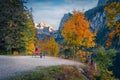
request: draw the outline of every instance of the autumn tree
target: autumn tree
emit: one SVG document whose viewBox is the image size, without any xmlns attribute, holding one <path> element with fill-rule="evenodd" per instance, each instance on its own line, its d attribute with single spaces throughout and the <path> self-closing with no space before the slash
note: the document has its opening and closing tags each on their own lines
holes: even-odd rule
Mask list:
<svg viewBox="0 0 120 80">
<path fill-rule="evenodd" d="M 95 46 L 94 38 L 95 34 L 92 33 L 89 28 L 90 26 L 89 22 L 87 21 L 84 15 L 85 14 L 79 11 L 73 11 L 73 17 L 72 15 L 68 21 L 64 23 L 64 26 L 62 30 L 62 35 L 64 38 L 65 43 L 72 49 L 73 49 L 74 52 L 72 53 L 76 53 L 77 51 L 77 49 L 90 48 Z"/>
<path fill-rule="evenodd" d="M 120 11 L 120 3 L 114 2 L 113 2 L 109 4 L 105 7 L 104 11 L 105 10 L 107 13 L 107 25 L 110 29 L 110 34 L 109 32 L 108 38 L 106 44 L 107 46 L 111 46 L 113 43 L 113 39 L 116 38 L 119 40 L 117 41 L 119 46 L 120 42 L 120 17 L 119 19 Z"/>
<path fill-rule="evenodd" d="M 37 43 L 36 47 L 38 47 L 41 52 L 47 52 L 49 54 L 47 55 L 54 56 L 58 56 L 59 50 L 59 44 L 55 41 L 54 37 L 50 37 L 49 40 L 47 37 L 43 42 L 42 40 L 38 40 Z"/>
<path fill-rule="evenodd" d="M 59 44 L 55 41 L 54 37 L 51 37 L 47 43 L 46 45 L 48 46 L 48 54 L 52 56 L 58 56 L 59 50 Z"/>
<path fill-rule="evenodd" d="M 105 7 L 105 11 L 107 12 L 107 21 L 108 19 L 107 26 L 109 27 L 110 31 L 107 41 L 106 45 L 107 43 L 107 46 L 111 46 L 116 43 L 117 45 L 115 47 L 118 51 L 116 54 L 116 56 L 114 62 L 114 71 L 113 69 L 115 77 L 116 77 L 120 79 L 120 64 L 119 66 L 120 62 L 120 54 L 119 56 L 120 50 L 120 2 L 119 4 L 120 1 L 119 0 L 115 2 L 113 2 L 109 4 Z"/>
<path fill-rule="evenodd" d="M 47 37 L 44 41 L 39 39 L 36 41 L 36 45 L 35 46 L 42 52 L 47 51 L 48 53 L 49 47 L 47 44 L 48 44 L 48 40 Z"/>
</svg>

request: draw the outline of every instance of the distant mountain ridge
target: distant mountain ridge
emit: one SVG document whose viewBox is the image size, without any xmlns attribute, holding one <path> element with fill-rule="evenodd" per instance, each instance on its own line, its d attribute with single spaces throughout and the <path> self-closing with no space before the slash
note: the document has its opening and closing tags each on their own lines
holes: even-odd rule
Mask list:
<svg viewBox="0 0 120 80">
<path fill-rule="evenodd" d="M 53 32 L 54 30 L 52 26 L 44 23 L 45 22 L 40 22 L 39 24 L 35 26 L 36 28 L 41 29 L 48 28 L 49 33 L 50 32 Z"/>
<path fill-rule="evenodd" d="M 99 31 L 101 32 L 101 30 L 105 31 L 103 30 L 107 31 L 103 34 L 100 33 L 100 35 L 102 38 L 100 40 L 101 44 L 105 44 L 105 41 L 108 35 L 108 31 L 106 25 L 107 20 L 106 19 L 106 12 L 104 11 L 104 7 L 108 4 L 115 1 L 117 2 L 118 1 L 120 2 L 120 0 L 103 0 L 99 0 L 97 6 L 89 10 L 84 13 L 85 15 L 85 16 L 90 23 L 90 29 L 92 32 L 96 31 L 100 32 Z M 43 39 L 45 38 L 42 36 L 48 36 L 46 37 L 54 36 L 57 42 L 61 42 L 63 39 L 62 34 L 61 36 L 61 31 L 64 25 L 64 23 L 68 21 L 68 20 L 72 15 L 72 13 L 66 13 L 61 19 L 58 30 L 54 30 L 52 26 L 44 23 L 42 22 L 37 25 L 36 26 L 37 30 L 38 38 Z"/>
<path fill-rule="evenodd" d="M 35 26 L 37 30 L 37 36 L 40 40 L 44 40 L 45 37 L 49 38 L 50 37 L 54 34 L 55 31 L 52 26 L 43 22 L 41 22 Z"/>
</svg>

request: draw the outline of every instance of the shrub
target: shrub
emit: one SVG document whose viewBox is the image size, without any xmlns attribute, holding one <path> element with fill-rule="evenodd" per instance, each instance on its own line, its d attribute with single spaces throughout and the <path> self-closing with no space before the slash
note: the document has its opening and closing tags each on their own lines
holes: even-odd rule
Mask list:
<svg viewBox="0 0 120 80">
<path fill-rule="evenodd" d="M 115 50 L 113 49 L 105 50 L 105 48 L 103 47 L 101 47 L 97 49 L 96 53 L 96 57 L 94 58 L 97 63 L 97 68 L 99 72 L 99 77 L 103 80 L 115 80 L 113 76 L 112 75 L 112 71 L 108 70 L 108 68 L 109 68 L 114 64 L 112 64 L 115 54 Z"/>
</svg>

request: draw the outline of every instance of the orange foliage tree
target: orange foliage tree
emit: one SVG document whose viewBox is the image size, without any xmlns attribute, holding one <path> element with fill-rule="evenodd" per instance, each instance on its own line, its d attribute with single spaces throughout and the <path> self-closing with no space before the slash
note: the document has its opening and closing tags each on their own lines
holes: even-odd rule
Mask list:
<svg viewBox="0 0 120 80">
<path fill-rule="evenodd" d="M 112 44 L 112 40 L 115 36 L 118 37 L 118 41 L 119 39 L 118 44 L 120 44 L 120 20 L 117 16 L 120 15 L 120 3 L 114 2 L 106 6 L 104 10 L 107 12 L 107 21 L 108 19 L 107 25 L 111 30 L 110 35 L 109 33 L 108 39 L 106 43 L 107 46 L 111 46 Z M 118 18 L 119 20 L 117 20 Z"/>
<path fill-rule="evenodd" d="M 62 30 L 62 35 L 64 38 L 64 40 L 68 46 L 72 48 L 74 51 L 75 54 L 77 50 L 77 48 L 81 48 L 79 47 L 83 48 L 85 47 L 90 48 L 95 46 L 95 44 L 94 40 L 95 38 L 94 39 L 95 34 L 96 33 L 92 33 L 89 28 L 90 26 L 89 22 L 87 21 L 83 13 L 79 11 L 73 11 L 73 16 L 70 17 L 68 21 L 64 23 L 64 26 Z"/>
<path fill-rule="evenodd" d="M 43 52 L 47 52 L 49 54 L 47 55 L 54 56 L 58 56 L 59 50 L 59 44 L 55 41 L 54 37 L 52 37 L 49 39 L 45 38 L 47 39 L 43 41 L 39 40 L 37 41 L 38 45 L 37 43 L 36 47 L 39 48 L 40 51 Z"/>
</svg>

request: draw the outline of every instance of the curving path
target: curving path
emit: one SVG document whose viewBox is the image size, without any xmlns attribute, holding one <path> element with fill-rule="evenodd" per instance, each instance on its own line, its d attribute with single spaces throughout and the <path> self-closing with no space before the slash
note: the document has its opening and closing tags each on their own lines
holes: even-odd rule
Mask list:
<svg viewBox="0 0 120 80">
<path fill-rule="evenodd" d="M 7 77 L 14 76 L 17 74 L 19 74 L 21 72 L 28 71 L 26 70 L 31 70 L 37 67 L 38 66 L 45 66 L 45 67 L 57 65 L 65 65 L 63 64 L 68 65 L 82 65 L 82 63 L 76 62 L 70 60 L 62 59 L 55 57 L 50 57 L 46 56 L 46 57 L 41 59 L 41 58 L 38 57 L 40 56 L 35 57 L 29 56 L 0 56 L 0 80 Z"/>
</svg>

